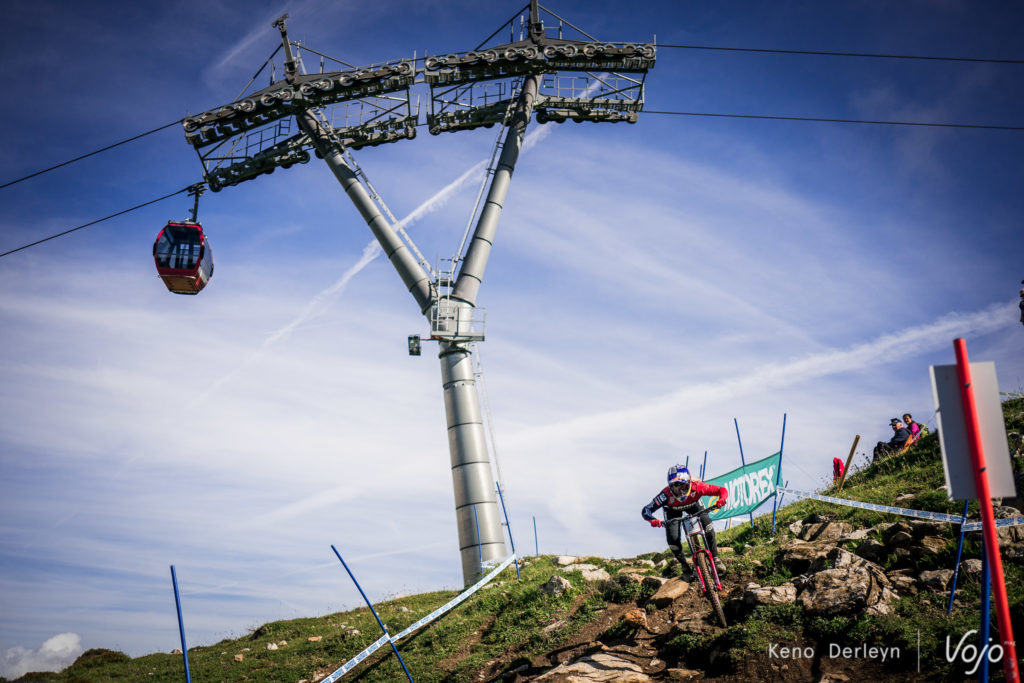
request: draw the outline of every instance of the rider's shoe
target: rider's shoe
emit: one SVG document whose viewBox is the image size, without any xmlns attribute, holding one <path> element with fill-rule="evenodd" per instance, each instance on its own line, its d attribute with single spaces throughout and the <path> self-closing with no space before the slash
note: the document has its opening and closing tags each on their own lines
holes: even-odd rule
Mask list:
<svg viewBox="0 0 1024 683">
<path fill-rule="evenodd" d="M 689 583 L 693 583 L 697 580 L 697 576 L 691 567 L 687 566 L 683 566 L 681 569 L 681 573 L 679 577 L 682 581 Z"/>
<path fill-rule="evenodd" d="M 726 566 L 721 559 L 716 557 L 714 560 L 715 567 L 718 574 L 721 575 L 726 572 Z"/>
</svg>

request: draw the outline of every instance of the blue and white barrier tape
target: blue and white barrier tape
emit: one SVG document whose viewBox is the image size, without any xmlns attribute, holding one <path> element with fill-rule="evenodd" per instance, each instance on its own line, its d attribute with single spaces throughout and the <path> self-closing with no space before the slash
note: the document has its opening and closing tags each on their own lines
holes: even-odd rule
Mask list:
<svg viewBox="0 0 1024 683">
<path fill-rule="evenodd" d="M 936 512 L 914 510 L 910 509 L 875 504 L 799 491 L 778 486 L 777 491 L 801 497 L 862 509 L 936 521 L 941 521 L 959 524 L 963 522 L 962 516 Z"/>
<path fill-rule="evenodd" d="M 995 521 L 996 528 L 1016 526 L 1024 524 L 1024 516 L 1019 517 L 999 519 Z M 979 521 L 967 523 L 962 526 L 962 531 L 977 531 L 982 529 L 982 523 Z"/>
<path fill-rule="evenodd" d="M 407 636 L 461 603 L 489 582 L 515 560 L 514 553 L 507 558 L 493 570 L 475 584 L 445 604 L 424 617 L 393 637 L 393 641 L 397 641 Z"/>
<path fill-rule="evenodd" d="M 975 531 L 983 529 L 980 521 L 963 524 L 964 518 L 958 515 L 927 511 L 922 511 L 850 500 L 794 490 L 783 487 L 777 487 L 778 492 L 791 494 L 799 497 L 817 500 L 862 509 L 930 520 L 962 524 L 962 531 Z M 996 520 L 996 528 L 1016 526 L 1024 523 L 1024 516 Z"/>
<path fill-rule="evenodd" d="M 387 633 L 372 644 L 327 677 L 322 679 L 321 683 L 332 683 L 336 681 L 353 668 L 386 643 L 388 642 L 390 636 Z"/>
<path fill-rule="evenodd" d="M 411 634 L 418 629 L 449 611 L 475 593 L 511 564 L 516 558 L 515 554 L 512 554 L 476 583 L 445 604 L 419 620 L 401 632 L 394 636 L 386 634 L 351 659 L 338 669 L 322 680 L 321 683 L 333 683 L 389 641 L 395 642 Z"/>
</svg>

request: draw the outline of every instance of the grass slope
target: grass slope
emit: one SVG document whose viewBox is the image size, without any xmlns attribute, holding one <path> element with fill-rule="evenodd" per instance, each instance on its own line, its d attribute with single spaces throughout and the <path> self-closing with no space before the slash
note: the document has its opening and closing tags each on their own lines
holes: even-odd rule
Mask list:
<svg viewBox="0 0 1024 683">
<path fill-rule="evenodd" d="M 728 574 L 722 579 L 732 596 L 731 627 L 722 630 L 708 620 L 696 629 L 671 628 L 681 611 L 658 610 L 646 601 L 653 590 L 631 580 L 588 584 L 577 571 L 566 575 L 573 589 L 555 598 L 541 588 L 558 569 L 554 557 L 528 559 L 518 582 L 512 567 L 476 595 L 399 646 L 416 681 L 523 681 L 562 661 L 599 650 L 615 649 L 635 657 L 655 679 L 669 679 L 668 667 L 700 669 L 705 676 L 727 680 L 819 680 L 821 672 L 806 663 L 788 670 L 766 657 L 770 643 L 822 647 L 826 644 L 896 646 L 915 653 L 920 635 L 922 677 L 916 674 L 916 658 L 884 664 L 853 662 L 847 670 L 855 676 L 902 680 L 962 680 L 963 666 L 945 661 L 944 642 L 977 627 L 980 590 L 977 581 L 962 582 L 952 616 L 946 616 L 947 594 L 925 592 L 901 598 L 887 616 L 849 615 L 826 618 L 807 615 L 799 605 L 762 606 L 749 611 L 734 607 L 746 581 L 775 586 L 792 578 L 787 568 L 776 563 L 778 546 L 790 538 L 788 524 L 820 518 L 847 521 L 859 528 L 897 519 L 892 516 L 803 500 L 779 510 L 777 535 L 772 538 L 769 516 L 719 534 L 720 546 L 732 548 Z M 189 650 L 193 681 L 312 682 L 328 674 L 379 637 L 379 629 L 370 611 L 364 608 L 317 618 L 270 622 L 247 636 Z M 907 452 L 857 472 L 847 480 L 840 497 L 891 505 L 899 494 L 915 494 L 914 508 L 960 514 L 963 505 L 946 499 L 938 441 L 932 434 Z M 20 681 L 98 682 L 103 681 L 180 681 L 184 679 L 181 654 L 155 654 L 134 658 L 108 650 L 90 650 L 63 672 L 25 675 Z M 455 596 L 454 590 L 399 598 L 376 606 L 393 634 Z M 342 680 L 367 682 L 406 680 L 390 649 L 383 648 Z M 1015 631 L 1024 633 L 1024 570 L 1018 561 L 1003 562 Z M 1003 403 L 1011 449 L 1021 456 L 1024 427 L 1024 398 Z M 939 554 L 914 558 L 918 570 L 953 567 L 958 531 L 950 524 L 946 546 Z M 674 561 L 660 571 L 634 561 L 588 558 L 614 576 L 626 570 L 671 576 L 679 571 Z M 665 624 L 665 629 L 637 629 L 620 618 L 631 607 L 645 608 L 650 623 Z M 969 534 L 963 557 L 980 557 L 979 534 Z M 684 609 L 699 610 L 704 602 L 692 589 Z M 649 560 L 671 559 L 666 551 L 642 556 Z M 1002 666 L 992 665 L 993 680 L 1002 680 Z"/>
</svg>

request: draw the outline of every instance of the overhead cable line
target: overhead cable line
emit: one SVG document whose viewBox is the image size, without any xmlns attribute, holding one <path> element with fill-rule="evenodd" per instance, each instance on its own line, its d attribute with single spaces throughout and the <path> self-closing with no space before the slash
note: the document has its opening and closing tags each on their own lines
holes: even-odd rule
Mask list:
<svg viewBox="0 0 1024 683">
<path fill-rule="evenodd" d="M 107 216 L 76 227 L 61 232 L 5 252 L 0 253 L 0 258 L 4 257 L 17 252 L 66 235 L 76 231 L 122 215 L 183 193 L 187 192 L 193 185 L 177 191 Z"/>
<path fill-rule="evenodd" d="M 1019 64 L 1024 64 L 1024 59 L 974 58 L 910 55 L 824 51 L 746 48 L 715 46 L 671 44 L 658 44 L 657 48 L 674 48 L 700 50 L 787 54 L 835 56 L 871 58 L 917 60 L 963 62 Z"/>
<path fill-rule="evenodd" d="M 127 143 L 133 141 L 175 125 L 181 124 L 184 119 L 179 119 L 148 131 L 115 143 L 89 153 L 77 157 L 8 182 L 0 185 L 0 190 L 23 181 L 62 167 Z"/>
<path fill-rule="evenodd" d="M 643 113 L 701 117 L 737 118 L 750 119 L 779 120 L 814 122 L 845 123 L 902 126 L 974 129 L 1024 131 L 1024 126 L 946 123 L 849 119 L 814 117 L 780 116 L 724 113 L 667 111 L 643 109 Z"/>
</svg>

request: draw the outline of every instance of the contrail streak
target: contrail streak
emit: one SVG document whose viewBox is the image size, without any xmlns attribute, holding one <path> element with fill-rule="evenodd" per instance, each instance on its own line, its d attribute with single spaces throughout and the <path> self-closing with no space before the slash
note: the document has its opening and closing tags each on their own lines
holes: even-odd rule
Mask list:
<svg viewBox="0 0 1024 683">
<path fill-rule="evenodd" d="M 351 279 L 360 272 L 383 252 L 375 239 L 367 243 L 359 260 L 347 269 L 337 281 L 317 294 L 307 303 L 296 317 L 267 336 L 258 348 L 249 355 L 242 365 L 220 379 L 189 403 L 188 410 L 201 404 L 231 380 L 246 367 L 263 357 L 270 348 L 280 341 L 290 336 L 293 331 L 321 312 L 333 298 L 343 293 Z M 409 227 L 427 215 L 443 207 L 459 190 L 482 174 L 486 161 L 481 161 L 468 169 L 457 178 L 437 192 L 418 206 L 398 223 L 403 227 Z"/>
<path fill-rule="evenodd" d="M 957 336 L 986 334 L 1006 326 L 1012 318 L 1007 312 L 1015 307 L 1006 303 L 999 303 L 971 313 L 951 313 L 926 324 L 903 329 L 845 349 L 830 349 L 788 362 L 763 365 L 750 373 L 714 382 L 705 382 L 687 386 L 624 410 L 601 412 L 521 431 L 511 439 L 518 443 L 574 437 L 581 434 L 596 435 L 629 428 L 714 403 L 791 386 L 805 381 L 899 361 L 938 349 Z"/>
</svg>

